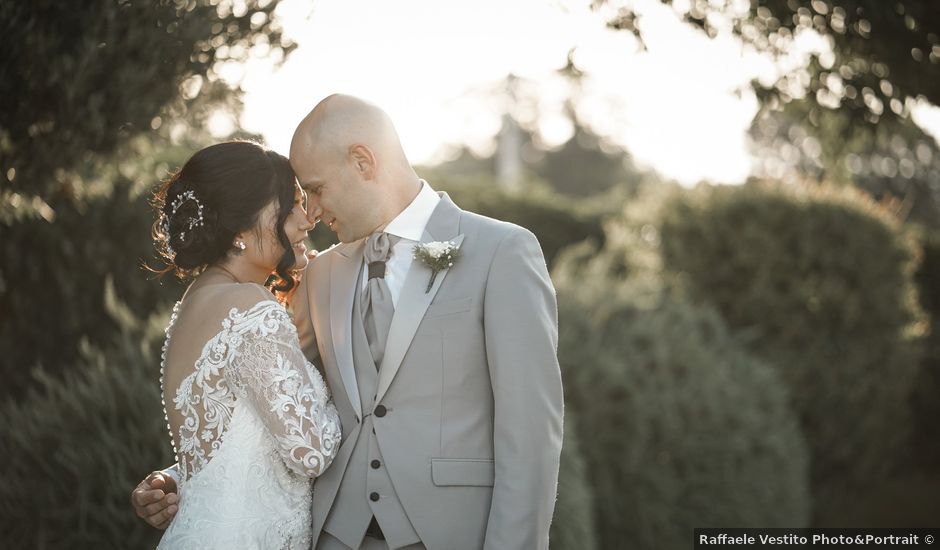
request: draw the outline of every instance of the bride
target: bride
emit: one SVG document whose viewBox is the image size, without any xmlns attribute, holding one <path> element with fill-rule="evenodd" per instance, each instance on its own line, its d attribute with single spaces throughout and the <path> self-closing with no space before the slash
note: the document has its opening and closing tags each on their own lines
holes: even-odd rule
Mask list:
<svg viewBox="0 0 940 550">
<path fill-rule="evenodd" d="M 250 142 L 226 142 L 200 150 L 158 189 L 154 201 L 159 213 L 152 233 L 169 271 L 196 278 L 176 305 L 166 333 L 161 372 L 165 414 L 177 460 L 179 510 L 157 548 L 310 548 L 311 478 L 321 474 L 335 456 L 341 437 L 339 419 L 321 375 L 302 355 L 295 327 L 282 303 L 296 283 L 291 273 L 306 266 L 307 259 L 304 240 L 311 225 L 305 213 L 306 198 L 285 157 Z"/>
</svg>

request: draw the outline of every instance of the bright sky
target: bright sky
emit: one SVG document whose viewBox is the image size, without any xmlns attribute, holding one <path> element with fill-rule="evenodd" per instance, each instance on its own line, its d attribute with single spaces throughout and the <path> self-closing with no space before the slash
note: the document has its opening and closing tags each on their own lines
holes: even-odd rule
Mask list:
<svg viewBox="0 0 940 550">
<path fill-rule="evenodd" d="M 637 161 L 687 185 L 700 181 L 741 182 L 752 169 L 746 149 L 746 132 L 759 104 L 746 85 L 753 77 L 771 78 L 775 67 L 757 54 L 745 54 L 733 39 L 710 40 L 700 32 L 679 22 L 671 10 L 656 0 L 637 0 L 633 3 L 646 15 L 643 21 L 648 50 L 641 53 L 629 32 L 605 29 L 606 14 L 590 11 L 589 0 L 477 0 L 473 2 L 449 2 L 438 0 L 284 0 L 277 10 L 287 34 L 300 45 L 279 70 L 272 70 L 271 60 L 262 58 L 226 68 L 223 77 L 241 81 L 246 93 L 241 127 L 262 134 L 270 146 L 286 155 L 294 126 L 319 100 L 335 91 L 357 95 L 381 105 L 394 120 L 411 161 L 417 164 L 438 162 L 461 143 L 481 153 L 491 152 L 502 114 L 511 108 L 518 120 L 537 126 L 545 142 L 558 145 L 570 137 L 571 127 L 562 114 L 563 102 L 572 94 L 570 83 L 556 75 L 573 47 L 576 65 L 587 73 L 577 106 L 579 115 L 594 131 L 629 150 Z M 521 94 L 525 100 L 512 107 L 501 90 L 508 73 L 524 78 Z M 923 113 L 940 128 L 940 109 Z"/>
</svg>

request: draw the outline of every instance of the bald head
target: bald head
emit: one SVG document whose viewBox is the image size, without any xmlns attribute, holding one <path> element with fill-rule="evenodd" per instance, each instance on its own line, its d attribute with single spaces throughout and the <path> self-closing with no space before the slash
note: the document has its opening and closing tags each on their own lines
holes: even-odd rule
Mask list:
<svg viewBox="0 0 940 550">
<path fill-rule="evenodd" d="M 377 106 L 356 97 L 336 94 L 321 101 L 299 124 L 293 136 L 290 152 L 290 161 L 300 183 L 309 194 L 308 216 L 326 221 L 344 243 L 364 237 L 390 221 L 410 203 L 418 193 L 422 184 L 405 156 L 399 137 L 389 116 Z"/>
<path fill-rule="evenodd" d="M 382 166 L 377 167 L 381 170 L 393 168 L 400 169 L 402 164 L 408 165 L 398 134 L 389 116 L 377 106 L 354 96 L 334 94 L 321 101 L 299 124 L 293 136 L 290 153 L 291 159 L 313 149 L 332 155 L 346 155 L 350 148 L 356 145 L 364 145 L 373 152 Z"/>
</svg>

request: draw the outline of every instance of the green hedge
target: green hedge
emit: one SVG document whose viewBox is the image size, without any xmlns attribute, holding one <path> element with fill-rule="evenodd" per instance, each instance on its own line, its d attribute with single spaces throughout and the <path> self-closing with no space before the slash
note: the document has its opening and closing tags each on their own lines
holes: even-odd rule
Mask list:
<svg viewBox="0 0 940 550">
<path fill-rule="evenodd" d="M 909 397 L 918 366 L 918 310 L 912 278 L 915 254 L 912 242 L 895 220 L 860 193 L 847 189 L 754 184 L 738 187 L 704 187 L 671 196 L 661 208 L 660 234 L 663 269 L 678 276 L 693 300 L 714 304 L 732 329 L 747 337 L 749 350 L 776 367 L 788 385 L 812 449 L 812 477 L 820 498 L 825 493 L 860 487 L 887 473 L 903 450 L 910 427 Z"/>
<path fill-rule="evenodd" d="M 594 550 L 598 548 L 596 539 L 593 494 L 587 474 L 587 468 L 580 441 L 582 437 L 578 430 L 578 425 L 575 419 L 575 414 L 571 409 L 565 411 L 564 430 L 564 442 L 562 450 L 558 483 L 558 493 L 550 535 L 550 549 L 555 550 Z"/>
<path fill-rule="evenodd" d="M 807 450 L 785 386 L 773 369 L 742 351 L 715 311 L 682 303 L 659 291 L 586 274 L 583 268 L 590 255 L 566 254 L 553 274 L 560 295 L 560 358 L 570 406 L 576 412 L 594 494 L 599 548 L 627 548 L 688 549 L 694 526 L 802 527 L 808 524 L 810 511 Z"/>
<path fill-rule="evenodd" d="M 920 302 L 929 320 L 929 331 L 925 340 L 925 352 L 920 373 L 916 382 L 913 402 L 916 416 L 914 449 L 918 455 L 919 464 L 934 468 L 940 463 L 940 425 L 937 421 L 940 416 L 940 340 L 940 231 L 924 234 L 921 240 L 923 247 L 923 256 L 915 277 L 917 283 Z"/>
<path fill-rule="evenodd" d="M 183 288 L 173 275 L 156 282 L 142 266 L 146 261 L 156 266 L 150 232 L 153 216 L 146 194 L 135 194 L 127 183 L 116 187 L 111 195 L 90 198 L 79 211 L 65 201 L 52 203 L 57 215 L 53 223 L 37 218 L 0 225 L 0 312 L 0 350 L 5 362 L 0 368 L 5 380 L 0 390 L 0 398 L 21 396 L 31 384 L 31 371 L 38 367 L 47 373 L 57 376 L 80 361 L 80 348 L 83 341 L 103 349 L 122 327 L 104 309 L 104 279 L 111 277 L 119 295 L 137 311 L 148 312 L 167 305 L 182 293 Z"/>
<path fill-rule="evenodd" d="M 457 205 L 464 209 L 489 217 L 517 224 L 532 231 L 538 239 L 548 266 L 552 265 L 558 253 L 567 246 L 589 239 L 602 244 L 605 239 L 600 216 L 575 208 L 575 200 L 554 193 L 534 184 L 528 185 L 518 191 L 511 191 L 500 188 L 495 182 L 475 181 L 462 181 L 454 179 L 431 182 L 438 190 L 447 192 Z"/>
<path fill-rule="evenodd" d="M 0 485 L 0 537 L 5 548 L 153 548 L 161 534 L 136 517 L 130 504 L 130 492 L 150 469 L 173 463 L 159 395 L 157 363 L 153 353 L 128 337 L 107 353 L 86 349 L 81 360 L 60 376 L 41 375 L 37 385 L 23 399 L 6 401 L 0 416 L 0 439 L 4 446 L 4 483 Z"/>
<path fill-rule="evenodd" d="M 445 176 L 431 171 L 430 183 L 437 191 L 445 191 L 460 208 L 489 217 L 517 224 L 532 231 L 538 239 L 548 265 L 553 265 L 554 259 L 563 248 L 588 239 L 603 244 L 605 237 L 601 219 L 605 204 L 600 208 L 590 205 L 579 207 L 579 201 L 557 194 L 538 184 L 527 185 L 519 191 L 510 191 L 502 188 L 492 181 Z M 309 234 L 315 249 L 323 250 L 338 242 L 335 234 L 324 224 L 320 224 Z"/>
</svg>

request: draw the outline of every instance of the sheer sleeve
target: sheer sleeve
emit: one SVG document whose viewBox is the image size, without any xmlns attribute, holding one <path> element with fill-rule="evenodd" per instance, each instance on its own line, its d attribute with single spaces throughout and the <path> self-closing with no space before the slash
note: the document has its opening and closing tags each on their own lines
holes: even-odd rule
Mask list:
<svg viewBox="0 0 940 550">
<path fill-rule="evenodd" d="M 233 356 L 226 374 L 239 397 L 247 400 L 254 408 L 269 432 L 277 442 L 278 449 L 287 466 L 298 474 L 311 477 L 320 475 L 334 458 L 341 440 L 341 430 L 339 418 L 322 377 L 306 360 L 301 350 L 296 330 L 293 323 L 281 305 L 271 301 L 263 301 L 244 313 L 233 310 L 228 319 L 232 325 L 228 333 L 234 341 L 228 343 L 237 351 Z"/>
</svg>

